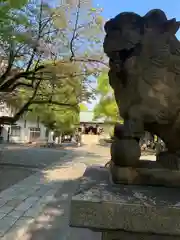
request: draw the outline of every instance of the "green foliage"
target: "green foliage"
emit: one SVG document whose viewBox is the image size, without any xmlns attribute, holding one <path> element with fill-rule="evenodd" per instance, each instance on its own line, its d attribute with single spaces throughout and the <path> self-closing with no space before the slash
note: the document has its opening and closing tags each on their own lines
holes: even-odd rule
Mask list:
<svg viewBox="0 0 180 240">
<path fill-rule="evenodd" d="M 94 115 L 96 119 L 99 118 L 104 117 L 108 120 L 113 121 L 119 121 L 119 115 L 117 106 L 115 100 L 113 92 L 109 84 L 108 80 L 108 76 L 107 72 L 103 72 L 97 80 L 97 92 L 99 95 L 100 100 L 99 101 L 97 105 L 95 106 L 94 111 Z"/>
<path fill-rule="evenodd" d="M 16 38 L 18 34 L 18 29 L 24 25 L 25 26 L 28 22 L 27 16 L 24 15 L 23 11 L 21 11 L 21 10 L 27 2 L 27 0 L 19 0 L 13 1 L 15 0 L 9 0 L 5 1 L 1 1 L 0 12 L 0 23 L 1 31 L 0 33 L 1 41 L 9 41 Z"/>
<path fill-rule="evenodd" d="M 111 126 L 109 130 L 109 135 L 111 139 L 114 135 L 114 126 Z"/>
<path fill-rule="evenodd" d="M 15 0 L 17 1 L 11 0 L 9 0 L 5 2 L 8 2 L 11 8 L 19 9 L 20 8 L 27 3 L 27 0 Z"/>
<path fill-rule="evenodd" d="M 49 129 L 53 129 L 61 132 L 69 129 L 73 129 L 75 124 L 79 123 L 79 109 L 74 105 L 79 106 L 80 110 L 87 110 L 86 106 L 81 103 L 90 99 L 94 93 L 89 87 L 89 76 L 98 76 L 101 69 L 98 61 L 103 59 L 101 44 L 102 46 L 103 32 L 102 27 L 103 23 L 103 19 L 100 15 L 101 10 L 92 7 L 91 1 L 80 1 L 80 9 L 78 5 L 79 0 L 74 1 L 67 0 L 53 8 L 47 4 L 32 0 L 11 0 L 7 1 L 1 1 L 0 14 L 0 21 L 1 31 L 0 35 L 1 47 L 1 57 L 10 67 L 9 71 L 4 79 L 0 78 L 0 93 L 3 82 L 8 82 L 10 78 L 20 72 L 33 72 L 27 77 L 17 79 L 11 87 L 21 82 L 21 86 L 14 88 L 10 94 L 1 95 L 1 100 L 6 102 L 12 106 L 17 111 L 22 108 L 27 101 L 31 99 L 35 91 L 35 88 L 40 78 L 41 80 L 35 95 L 31 103 L 30 110 L 23 115 L 28 119 L 35 119 L 39 118 Z M 36 68 L 42 65 L 46 67 L 44 69 L 35 73 Z M 7 68 L 1 70 L 2 74 L 6 72 Z M 69 61 L 72 56 L 74 61 Z"/>
<path fill-rule="evenodd" d="M 41 122 L 49 129 L 57 131 L 63 133 L 71 129 L 73 129 L 75 128 L 75 124 L 78 124 L 79 122 L 79 113 L 73 109 L 65 107 L 52 106 L 44 105 L 38 105 L 32 110 L 36 111 L 36 116 L 37 114 L 37 110 L 39 114 L 38 115 Z"/>
<path fill-rule="evenodd" d="M 111 94 L 112 92 L 112 90 L 109 84 L 108 75 L 106 71 L 104 73 L 103 71 L 99 77 L 98 76 L 97 85 L 97 89 L 96 89 L 98 94 L 102 95 L 103 98 L 103 95 Z"/>
<path fill-rule="evenodd" d="M 80 110 L 81 111 L 88 111 L 88 107 L 83 103 L 81 103 L 79 104 Z"/>
<path fill-rule="evenodd" d="M 81 74 L 81 69 L 79 63 L 58 61 L 55 66 L 51 62 L 47 62 L 45 69 L 41 72 L 43 79 L 39 87 L 36 95 L 31 104 L 30 111 L 24 115 L 25 118 L 31 120 L 36 120 L 37 116 L 49 129 L 55 130 L 61 132 L 67 131 L 69 129 L 73 129 L 75 124 L 79 124 L 79 110 L 87 108 L 84 104 L 80 103 L 81 99 L 86 98 L 86 92 L 83 91 L 82 86 L 82 81 L 85 76 Z M 18 108 L 24 105 L 28 100 L 32 94 L 32 89 L 23 88 L 21 87 L 15 97 L 11 97 L 8 102 L 12 106 Z M 75 71 L 76 75 L 72 76 Z M 38 104 L 35 103 L 38 101 Z M 52 100 L 53 104 L 51 102 Z"/>
</svg>

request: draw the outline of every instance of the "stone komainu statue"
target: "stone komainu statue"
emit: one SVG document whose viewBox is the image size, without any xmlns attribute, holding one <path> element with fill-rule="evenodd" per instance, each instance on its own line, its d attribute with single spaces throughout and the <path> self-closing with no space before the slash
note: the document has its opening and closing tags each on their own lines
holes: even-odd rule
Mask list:
<svg viewBox="0 0 180 240">
<path fill-rule="evenodd" d="M 104 41 L 104 50 L 109 58 L 109 82 L 114 91 L 116 101 L 119 108 L 120 114 L 124 119 L 124 126 L 120 128 L 111 150 L 112 160 L 116 165 L 125 166 L 137 166 L 139 163 L 140 151 L 138 142 L 144 131 L 147 131 L 160 137 L 166 144 L 168 151 L 159 155 L 156 160 L 162 160 L 162 165 L 169 167 L 167 159 L 171 159 L 174 164 L 172 168 L 177 167 L 177 160 L 180 154 L 180 43 L 175 35 L 179 28 L 180 23 L 173 19 L 168 20 L 164 12 L 160 10 L 151 10 L 143 17 L 137 14 L 129 12 L 125 12 L 108 21 L 105 25 L 105 29 L 106 35 Z"/>
</svg>

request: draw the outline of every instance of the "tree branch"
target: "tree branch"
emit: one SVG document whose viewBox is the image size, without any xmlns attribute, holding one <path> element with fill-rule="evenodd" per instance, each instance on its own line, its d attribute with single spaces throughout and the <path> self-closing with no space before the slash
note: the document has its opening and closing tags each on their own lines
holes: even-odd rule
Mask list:
<svg viewBox="0 0 180 240">
<path fill-rule="evenodd" d="M 17 83 L 12 86 L 12 87 L 8 89 L 8 92 L 13 92 L 16 88 L 21 87 L 33 88 L 33 85 L 31 84 L 20 82 Z"/>
<path fill-rule="evenodd" d="M 94 62 L 95 63 L 99 63 L 107 67 L 109 67 L 108 63 L 103 62 L 105 61 L 99 60 L 88 58 L 74 58 L 73 61 L 78 62 L 84 62 L 89 63 L 87 62 L 91 63 L 89 62 L 93 63 Z"/>
<path fill-rule="evenodd" d="M 63 103 L 49 99 L 50 100 L 33 100 L 35 97 L 37 93 L 39 86 L 41 82 L 40 80 L 36 86 L 36 87 L 32 96 L 23 106 L 13 117 L 9 117 L 5 116 L 0 117 L 0 124 L 12 124 L 19 120 L 23 113 L 29 110 L 29 106 L 33 104 L 38 104 L 36 105 L 43 104 L 48 104 L 60 106 L 71 108 L 73 108 L 77 111 L 79 111 L 79 107 L 78 104 L 75 104 Z"/>
<path fill-rule="evenodd" d="M 42 29 L 41 30 L 42 24 L 42 11 L 43 9 L 42 4 L 43 4 L 41 0 L 40 9 L 39 21 L 38 24 L 39 22 L 38 30 L 38 34 L 35 46 L 34 46 L 32 54 L 26 69 L 26 71 L 29 71 L 30 68 L 34 59 L 35 55 L 35 54 L 37 51 L 38 43 L 41 37 L 41 33 Z"/>
<path fill-rule="evenodd" d="M 46 66 L 42 65 L 40 66 L 35 69 L 31 71 L 26 72 L 25 70 L 25 72 L 21 72 L 15 75 L 7 81 L 2 85 L 0 87 L 0 92 L 8 92 L 10 87 L 19 79 L 22 78 L 28 79 L 29 75 L 33 74 L 39 71 L 40 70 L 46 68 L 44 67 Z"/>
<path fill-rule="evenodd" d="M 13 41 L 12 41 L 9 47 L 9 52 L 8 65 L 5 72 L 4 73 L 0 78 L 0 82 L 4 82 L 4 81 L 10 72 L 12 67 L 15 56 L 14 53 L 14 45 Z"/>
<path fill-rule="evenodd" d="M 0 124 L 12 124 L 16 122 L 18 119 L 19 121 L 19 119 L 24 112 L 28 111 L 28 109 L 36 95 L 41 82 L 41 81 L 42 80 L 38 81 L 35 88 L 34 89 L 33 95 L 29 98 L 29 99 L 21 108 L 13 117 L 8 117 L 4 116 L 0 117 Z"/>
<path fill-rule="evenodd" d="M 18 113 L 16 113 L 14 117 L 12 117 L 4 116 L 0 117 L 0 124 L 12 124 L 19 120 L 23 113 L 29 110 L 29 106 L 33 104 L 48 104 L 60 106 L 66 107 L 73 108 L 77 111 L 79 111 L 79 106 L 77 104 L 73 104 L 61 103 L 57 101 L 42 100 L 38 100 L 32 101 L 30 98 L 27 103 L 20 109 Z"/>
<path fill-rule="evenodd" d="M 5 72 L 4 73 L 0 78 L 0 81 L 2 85 L 6 79 L 9 75 L 13 65 L 13 63 L 19 51 L 22 47 L 21 45 L 16 51 L 15 53 L 14 48 L 14 43 L 12 39 L 12 42 L 9 48 L 9 56 L 8 65 Z M 47 25 L 48 21 L 42 26 L 42 16 L 43 6 L 43 2 L 41 1 L 40 9 L 39 20 L 39 26 L 37 40 L 35 45 L 33 49 L 33 51 L 28 64 L 25 72 L 28 72 L 31 66 L 35 56 L 35 54 L 37 51 L 38 42 L 41 37 L 41 35 L 43 28 Z M 15 80 L 17 80 L 17 77 L 14 77 Z"/>
<path fill-rule="evenodd" d="M 78 105 L 77 104 L 73 104 L 63 103 L 56 101 L 49 99 L 51 100 L 35 100 L 30 103 L 33 104 L 48 104 L 62 106 L 73 108 L 77 107 Z"/>
<path fill-rule="evenodd" d="M 77 11 L 76 16 L 75 27 L 74 25 L 73 35 L 70 42 L 70 48 L 71 54 L 70 61 L 74 61 L 73 60 L 75 56 L 73 48 L 73 43 L 75 39 L 77 29 L 78 25 L 79 18 L 80 12 L 80 8 L 81 2 L 80 1 L 82 0 L 78 0 Z"/>
<path fill-rule="evenodd" d="M 24 105 L 15 115 L 12 120 L 13 123 L 17 121 L 18 119 L 19 121 L 19 119 L 24 112 L 28 111 L 28 109 L 36 95 L 41 82 L 41 79 L 36 85 L 35 90 L 34 88 L 34 92 L 33 94 L 29 99 Z"/>
</svg>

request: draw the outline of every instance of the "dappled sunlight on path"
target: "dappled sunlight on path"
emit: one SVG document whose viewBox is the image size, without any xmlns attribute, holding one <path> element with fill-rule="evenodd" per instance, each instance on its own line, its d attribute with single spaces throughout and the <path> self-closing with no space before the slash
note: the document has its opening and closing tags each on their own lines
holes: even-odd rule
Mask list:
<svg viewBox="0 0 180 240">
<path fill-rule="evenodd" d="M 52 170 L 48 170 L 44 171 L 44 175 L 45 181 L 49 182 L 63 180 L 61 181 L 70 180 L 76 179 L 83 175 L 84 172 L 86 167 L 85 164 L 81 163 L 75 163 L 69 166 L 64 165 L 64 166 L 58 168 L 58 167 Z"/>
<path fill-rule="evenodd" d="M 59 162 L 53 162 L 52 165 L 43 170 L 39 171 L 8 189 L 0 194 L 0 205 L 3 198 L 5 201 L 5 205 L 0 208 L 0 228 L 1 240 L 50 240 L 48 239 L 57 240 L 84 240 L 86 237 L 86 240 L 100 240 L 100 233 L 94 233 L 86 229 L 75 229 L 69 227 L 69 218 L 70 202 L 72 195 L 76 190 L 79 183 L 79 179 L 83 174 L 87 166 L 96 163 L 101 163 L 102 166 L 107 161 L 107 157 L 101 156 L 101 149 L 98 153 L 98 148 L 94 151 L 86 147 L 83 147 L 78 149 L 68 149 L 69 153 Z"/>
</svg>

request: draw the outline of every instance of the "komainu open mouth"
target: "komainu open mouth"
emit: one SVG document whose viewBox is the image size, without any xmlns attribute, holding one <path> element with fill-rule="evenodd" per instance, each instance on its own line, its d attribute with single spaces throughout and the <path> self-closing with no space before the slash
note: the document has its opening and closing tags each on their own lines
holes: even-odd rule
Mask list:
<svg viewBox="0 0 180 240">
<path fill-rule="evenodd" d="M 119 52 L 119 56 L 121 60 L 123 63 L 132 56 L 135 49 L 135 47 L 128 49 L 124 49 Z"/>
<path fill-rule="evenodd" d="M 121 50 L 116 52 L 111 52 L 113 53 L 109 54 L 110 59 L 109 64 L 110 68 L 114 70 L 116 72 L 120 72 L 124 68 L 124 64 L 128 58 L 129 59 L 131 57 L 134 51 L 134 48 L 132 48 L 128 50 L 126 49 Z"/>
<path fill-rule="evenodd" d="M 119 51 L 115 51 L 107 54 L 109 57 L 112 64 L 114 63 L 115 64 L 120 64 L 121 62 L 121 67 L 123 67 L 123 65 L 126 61 L 127 60 L 133 56 L 135 56 L 139 55 L 141 47 L 141 46 L 139 43 L 137 44 L 132 48 L 128 49 L 123 49 Z"/>
</svg>

